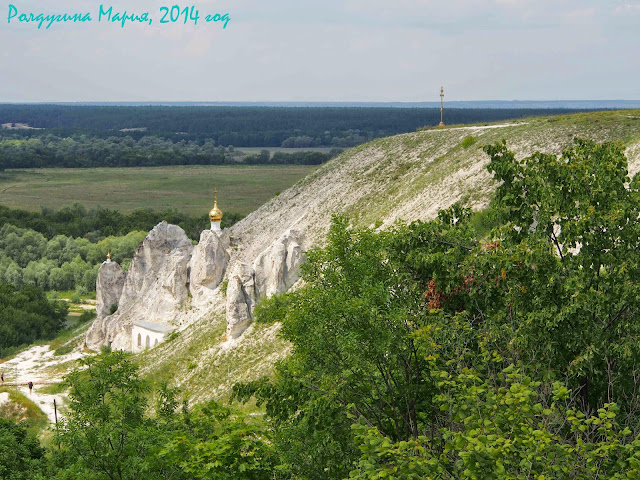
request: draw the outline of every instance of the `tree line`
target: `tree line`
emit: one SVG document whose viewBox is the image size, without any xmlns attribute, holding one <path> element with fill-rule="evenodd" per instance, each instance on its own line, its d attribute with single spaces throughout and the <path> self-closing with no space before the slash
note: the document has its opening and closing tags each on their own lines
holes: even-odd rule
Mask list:
<svg viewBox="0 0 640 480">
<path fill-rule="evenodd" d="M 99 267 L 109 253 L 126 270 L 139 244 L 153 227 L 163 220 L 179 225 L 192 240 L 198 240 L 202 231 L 209 227 L 208 215 L 196 218 L 173 210 L 158 212 L 147 209 L 140 209 L 128 214 L 100 207 L 88 210 L 80 204 L 76 203 L 57 210 L 45 208 L 39 213 L 0 207 L 0 283 L 4 282 L 14 287 L 33 286 L 45 290 L 63 291 L 76 290 L 79 294 L 94 291 Z M 241 216 L 225 213 L 223 228 L 230 226 Z"/>
<path fill-rule="evenodd" d="M 107 237 L 93 244 L 87 238 L 76 238 L 58 235 L 48 240 L 41 234 L 32 230 L 19 228 L 5 223 L 0 229 L 0 282 L 4 282 L 16 288 L 31 286 L 46 290 L 64 291 L 75 290 L 82 294 L 95 290 L 99 266 L 106 260 L 108 252 L 112 252 L 112 258 L 122 264 L 126 270 L 139 244 L 145 237 L 148 232 L 136 231 L 120 237 Z"/>
<path fill-rule="evenodd" d="M 66 302 L 58 301 L 49 301 L 42 290 L 31 286 L 19 288 L 0 282 L 0 358 L 5 356 L 12 352 L 12 348 L 22 345 L 28 345 L 38 340 L 51 340 L 63 328 L 68 308 Z M 2 467 L 0 460 L 0 473 L 6 479 Z M 2 444 L 2 438 L 0 434 L 0 444 Z M 0 445 L 0 451 L 4 450 Z"/>
<path fill-rule="evenodd" d="M 124 236 L 134 231 L 143 231 L 147 232 L 163 220 L 181 227 L 192 240 L 198 240 L 201 232 L 210 227 L 210 221 L 207 214 L 195 217 L 186 214 L 172 208 L 159 211 L 145 208 L 136 209 L 130 213 L 124 213 L 118 210 L 101 207 L 88 209 L 81 204 L 76 202 L 56 210 L 43 206 L 40 212 L 33 212 L 20 209 L 13 209 L 0 204 L 0 224 L 10 224 L 16 227 L 33 230 L 41 234 L 49 240 L 57 235 L 61 235 L 77 238 L 85 238 L 90 242 L 95 243 L 109 236 Z M 241 215 L 226 211 L 222 223 L 222 228 L 228 228 L 241 219 Z"/>
<path fill-rule="evenodd" d="M 384 108 L 338 107 L 305 108 L 293 107 L 235 107 L 119 106 L 20 105 L 5 104 L 0 106 L 0 124 L 23 123 L 63 138 L 78 134 L 102 138 L 113 136 L 128 136 L 137 141 L 147 135 L 160 137 L 174 142 L 195 141 L 201 144 L 209 140 L 220 146 L 251 147 L 350 147 L 375 138 L 416 131 L 420 127 L 439 124 L 440 118 L 439 108 Z M 569 113 L 578 110 L 554 109 L 469 109 L 446 109 L 446 124 L 490 122 L 533 116 Z M 22 134 L 28 136 L 39 136 L 43 131 L 23 129 Z"/>
<path fill-rule="evenodd" d="M 324 163 L 342 150 L 334 149 L 331 153 L 311 152 L 297 152 L 291 153 L 277 152 L 271 157 L 268 151 L 266 157 L 262 154 L 249 156 L 244 158 L 232 147 L 216 146 L 215 142 L 210 139 L 200 142 L 193 140 L 184 140 L 174 141 L 155 136 L 145 136 L 137 140 L 129 136 L 110 136 L 106 138 L 75 134 L 68 137 L 62 137 L 50 133 L 35 135 L 12 131 L 9 133 L 0 131 L 0 171 L 9 168 L 50 168 L 141 167 L 179 165 L 227 165 L 250 164 L 291 164 L 314 165 Z"/>
</svg>

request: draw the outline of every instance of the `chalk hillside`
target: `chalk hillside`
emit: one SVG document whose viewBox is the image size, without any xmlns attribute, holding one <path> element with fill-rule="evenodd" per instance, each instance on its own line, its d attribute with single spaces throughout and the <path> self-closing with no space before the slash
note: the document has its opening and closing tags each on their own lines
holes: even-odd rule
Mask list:
<svg viewBox="0 0 640 480">
<path fill-rule="evenodd" d="M 466 126 L 450 126 L 380 139 L 350 150 L 326 164 L 249 215 L 231 229 L 232 248 L 229 272 L 238 261 L 249 263 L 292 227 L 304 234 L 303 249 L 323 244 L 333 214 L 347 214 L 355 225 L 387 227 L 397 221 L 431 220 L 439 210 L 458 202 L 478 210 L 487 206 L 495 184 L 486 168 L 489 159 L 481 147 L 506 138 L 508 147 L 522 157 L 537 151 L 559 153 L 577 137 L 624 143 L 627 148 L 631 175 L 640 170 L 640 111 L 628 110 L 534 118 L 498 124 Z M 167 380 L 183 388 L 194 401 L 226 397 L 234 382 L 254 379 L 271 373 L 275 362 L 289 351 L 290 347 L 277 336 L 278 327 L 251 326 L 236 342 L 225 342 L 224 289 L 220 289 L 220 306 L 192 323 L 177 336 L 139 356 L 144 375 L 157 380 Z"/>
</svg>

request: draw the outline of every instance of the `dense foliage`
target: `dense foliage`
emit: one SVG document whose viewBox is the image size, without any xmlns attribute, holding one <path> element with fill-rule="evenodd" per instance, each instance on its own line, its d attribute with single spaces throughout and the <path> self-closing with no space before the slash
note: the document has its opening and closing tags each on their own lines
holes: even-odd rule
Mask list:
<svg viewBox="0 0 640 480">
<path fill-rule="evenodd" d="M 106 352 L 84 361 L 87 369 L 73 373 L 66 379 L 70 389 L 70 411 L 58 429 L 55 442 L 61 446 L 52 459 L 49 478 L 70 479 L 168 479 L 183 480 L 200 478 L 269 480 L 275 459 L 273 448 L 264 435 L 260 422 L 213 402 L 191 409 L 186 401 L 179 407 L 176 390 L 161 385 L 154 416 L 148 413 L 147 395 L 152 387 L 138 376 L 136 367 L 123 352 Z"/>
<path fill-rule="evenodd" d="M 121 263 L 126 270 L 139 244 L 146 237 L 146 232 L 135 231 L 121 237 L 107 237 L 94 243 L 85 238 L 76 238 L 58 235 L 48 240 L 41 234 L 32 230 L 18 228 L 6 223 L 0 229 L 0 280 L 19 288 L 23 286 L 32 286 L 47 290 L 65 291 L 74 289 L 84 293 L 95 290 L 96 282 L 99 266 L 106 258 L 108 252 L 112 251 L 112 258 Z"/>
<path fill-rule="evenodd" d="M 70 237 L 83 237 L 95 242 L 109 236 L 123 236 L 134 231 L 148 231 L 163 220 L 181 227 L 193 241 L 199 239 L 201 231 L 209 227 L 210 221 L 207 214 L 197 217 L 193 217 L 173 209 L 158 211 L 150 209 L 137 209 L 128 214 L 115 209 L 100 207 L 87 210 L 84 206 L 78 203 L 74 203 L 55 210 L 45 207 L 39 212 L 31 212 L 19 209 L 13 209 L 0 205 L 0 224 L 9 224 L 21 228 L 30 229 L 40 233 L 50 240 L 57 235 L 64 235 Z M 222 228 L 228 228 L 243 217 L 232 212 L 225 212 L 222 222 Z"/>
<path fill-rule="evenodd" d="M 28 130 L 1 130 L 0 135 L 0 171 L 9 168 L 47 168 L 54 167 L 77 168 L 112 167 L 139 167 L 181 165 L 227 165 L 250 164 L 286 164 L 315 165 L 324 163 L 341 151 L 337 148 L 330 153 L 314 152 L 297 152 L 291 153 L 277 152 L 272 156 L 267 150 L 257 155 L 239 156 L 233 147 L 216 146 L 215 142 L 209 139 L 202 142 L 191 140 L 172 141 L 155 136 L 145 136 L 137 140 L 129 136 L 111 136 L 103 138 L 81 134 L 74 134 L 67 136 L 59 136 L 49 133 L 36 134 Z"/>
<path fill-rule="evenodd" d="M 306 478 L 567 478 L 638 478 L 640 462 L 638 379 L 640 363 L 638 348 L 640 201 L 637 177 L 630 180 L 622 146 L 579 141 L 561 156 L 538 154 L 518 161 L 503 143 L 485 148 L 491 159 L 489 169 L 501 183 L 492 206 L 492 223 L 498 225 L 484 238 L 479 237 L 469 211 L 456 206 L 441 212 L 436 221 L 395 227 L 387 232 L 350 228 L 347 221 L 339 218 L 332 227 L 327 248 L 310 252 L 304 270 L 305 287 L 264 303 L 257 313 L 262 322 L 282 321 L 282 335 L 293 344 L 293 353 L 278 366 L 276 377 L 235 387 L 239 399 L 256 398 L 266 409 L 282 464 L 293 477 Z"/>
<path fill-rule="evenodd" d="M 111 136 L 129 136 L 136 140 L 149 135 L 160 137 L 177 142 L 194 140 L 202 144 L 208 139 L 221 146 L 250 147 L 350 147 L 374 138 L 410 132 L 426 125 L 437 125 L 441 119 L 438 108 L 353 108 L 243 107 L 113 106 L 27 105 L 4 104 L 0 106 L 0 123 L 24 123 L 36 128 L 44 128 L 61 137 L 67 137 L 82 132 L 103 138 Z M 572 112 L 565 109 L 447 109 L 447 124 L 488 122 L 539 115 L 551 115 Z M 31 135 L 40 135 L 36 129 L 24 133 Z"/>
<path fill-rule="evenodd" d="M 254 401 L 265 410 L 265 418 L 248 417 L 214 402 L 192 410 L 185 402 L 181 412 L 176 391 L 163 385 L 153 416 L 145 405 L 149 389 L 125 354 L 107 352 L 85 361 L 88 368 L 70 375 L 71 410 L 56 439 L 62 446 L 47 465 L 51 478 L 126 479 L 130 478 L 411 479 L 640 479 L 639 317 L 640 219 L 640 175 L 629 179 L 623 147 L 578 140 L 560 156 L 537 153 L 520 160 L 501 143 L 484 148 L 491 158 L 488 169 L 500 183 L 490 209 L 479 215 L 457 205 L 442 211 L 434 221 L 395 226 L 387 230 L 353 227 L 345 217 L 335 217 L 326 246 L 309 251 L 303 269 L 304 285 L 290 293 L 263 300 L 255 311 L 259 323 L 281 322 L 280 335 L 291 343 L 291 354 L 277 365 L 274 376 L 234 387 L 234 398 Z"/>
<path fill-rule="evenodd" d="M 5 356 L 12 347 L 30 344 L 37 340 L 44 339 L 51 339 L 63 328 L 67 313 L 66 302 L 49 301 L 43 291 L 35 287 L 28 286 L 21 289 L 17 289 L 7 283 L 0 283 L 0 357 Z"/>
<path fill-rule="evenodd" d="M 126 270 L 139 244 L 153 227 L 162 220 L 181 226 L 192 239 L 199 239 L 200 234 L 208 225 L 209 217 L 194 218 L 173 210 L 158 212 L 142 209 L 127 214 L 104 208 L 86 210 L 81 204 L 73 204 L 56 211 L 45 209 L 38 213 L 15 210 L 0 206 L 0 282 L 6 282 L 17 288 L 30 285 L 46 290 L 66 291 L 75 289 L 81 293 L 95 290 L 96 280 L 99 266 L 106 258 L 108 251 Z M 224 216 L 223 227 L 227 227 L 240 217 L 231 213 Z"/>
<path fill-rule="evenodd" d="M 13 422 L 0 418 L 0 478 L 10 480 L 30 480 L 36 477 L 43 472 L 45 450 L 40 445 L 38 439 L 28 433 L 26 427 L 22 425 L 17 425 Z"/>
</svg>

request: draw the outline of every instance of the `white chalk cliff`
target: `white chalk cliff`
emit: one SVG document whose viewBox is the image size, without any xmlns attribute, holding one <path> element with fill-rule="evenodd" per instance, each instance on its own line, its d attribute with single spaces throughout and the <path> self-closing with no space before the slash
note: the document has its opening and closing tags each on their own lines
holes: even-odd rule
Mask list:
<svg viewBox="0 0 640 480">
<path fill-rule="evenodd" d="M 256 304 L 259 299 L 272 296 L 289 290 L 298 279 L 299 269 L 304 260 L 301 245 L 302 235 L 296 230 L 290 229 L 269 247 L 258 255 L 251 266 L 245 263 L 238 262 L 230 275 L 227 291 L 226 316 L 228 338 L 237 338 L 246 330 L 253 320 L 253 311 Z"/>
<path fill-rule="evenodd" d="M 116 262 L 104 262 L 100 267 L 97 284 L 97 317 L 86 336 L 86 343 L 91 349 L 109 344 L 115 349 L 132 350 L 131 330 L 134 322 L 150 322 L 166 327 L 178 328 L 184 324 L 187 310 L 192 314 L 188 318 L 202 317 L 214 308 L 215 293 L 224 279 L 231 259 L 229 232 L 202 231 L 199 244 L 195 247 L 180 227 L 161 222 L 148 234 L 135 253 L 128 272 L 124 274 Z M 227 304 L 228 337 L 237 338 L 250 324 L 253 317 L 253 310 L 258 299 L 288 290 L 298 278 L 298 269 L 303 260 L 299 231 L 289 230 L 255 259 L 252 266 L 237 261 L 228 279 Z M 111 314 L 112 305 L 117 305 L 117 310 Z"/>
<path fill-rule="evenodd" d="M 214 291 L 220 284 L 224 277 L 230 257 L 229 252 L 230 239 L 228 229 L 221 232 L 215 232 L 210 230 L 206 230 L 201 233 L 199 244 L 194 248 L 189 265 L 189 290 L 192 296 L 194 304 L 198 305 L 202 305 L 210 302 Z"/>
<path fill-rule="evenodd" d="M 87 334 L 86 341 L 87 345 L 93 348 L 110 343 L 114 349 L 131 350 L 131 327 L 134 321 L 147 321 L 164 324 L 175 324 L 177 315 L 189 297 L 189 289 L 187 276 L 189 263 L 194 246 L 180 227 L 161 222 L 150 232 L 139 246 L 133 258 L 120 296 L 117 302 L 118 308 L 116 312 L 110 315 L 104 316 L 105 311 L 98 311 L 98 316 Z M 102 284 L 97 284 L 97 296 L 111 297 L 115 294 L 111 292 L 103 292 Z M 98 277 L 109 264 L 104 263 L 101 267 Z"/>
</svg>

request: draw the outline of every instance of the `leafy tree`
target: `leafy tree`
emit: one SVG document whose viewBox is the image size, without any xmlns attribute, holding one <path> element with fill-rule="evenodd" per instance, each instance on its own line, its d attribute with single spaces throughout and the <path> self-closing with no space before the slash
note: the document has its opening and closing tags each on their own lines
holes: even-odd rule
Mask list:
<svg viewBox="0 0 640 480">
<path fill-rule="evenodd" d="M 274 461 L 273 448 L 260 424 L 214 402 L 190 410 L 185 400 L 182 412 L 177 412 L 179 391 L 164 385 L 160 385 L 155 416 L 150 414 L 147 401 L 151 388 L 149 383 L 140 379 L 137 373 L 138 368 L 124 352 L 110 352 L 107 348 L 100 355 L 82 360 L 84 369 L 74 371 L 65 379 L 70 388 L 70 411 L 65 417 L 56 438 L 63 448 L 60 452 L 53 452 L 55 467 L 52 472 L 59 478 L 123 479 L 162 479 L 185 480 L 195 478 L 217 478 L 271 479 Z"/>
<path fill-rule="evenodd" d="M 638 177 L 630 180 L 622 147 L 579 140 L 560 157 L 538 153 L 519 161 L 502 143 L 485 148 L 491 157 L 489 169 L 500 183 L 492 208 L 499 225 L 481 238 L 473 229 L 470 212 L 455 205 L 431 222 L 397 226 L 386 232 L 350 228 L 344 219 L 334 221 L 326 248 L 310 252 L 303 273 L 305 286 L 295 292 L 266 302 L 257 310 L 258 321 L 282 321 L 281 335 L 292 343 L 292 354 L 278 366 L 275 378 L 235 387 L 239 399 L 252 396 L 265 403 L 281 456 L 292 475 L 313 479 L 316 466 L 306 464 L 303 449 L 329 453 L 339 448 L 345 455 L 336 458 L 325 478 L 338 478 L 356 462 L 345 426 L 356 418 L 365 426 L 352 432 L 364 455 L 353 474 L 358 478 L 393 478 L 412 469 L 416 478 L 525 478 L 529 471 L 545 477 L 591 478 L 599 469 L 619 476 L 636 475 L 638 408 L 638 298 L 640 215 Z M 307 442 L 300 450 L 288 446 L 285 439 L 298 431 Z M 331 442 L 323 443 L 323 432 L 335 434 Z"/>
<path fill-rule="evenodd" d="M 145 394 L 149 392 L 149 384 L 138 377 L 135 366 L 127 358 L 127 354 L 120 352 L 105 352 L 96 357 L 89 357 L 81 361 L 86 369 L 73 371 L 65 380 L 70 387 L 69 395 L 71 412 L 63 419 L 56 440 L 68 450 L 69 463 L 66 467 L 76 470 L 91 472 L 91 478 L 103 478 L 117 480 L 140 478 L 140 463 L 149 447 L 150 438 L 143 434 L 145 425 L 144 413 L 146 406 Z"/>
<path fill-rule="evenodd" d="M 67 307 L 64 302 L 48 301 L 43 291 L 34 287 L 25 287 L 19 290 L 8 284 L 0 284 L 0 356 L 5 356 L 9 348 L 29 344 L 39 339 L 52 339 L 63 326 L 67 313 Z"/>
<path fill-rule="evenodd" d="M 394 442 L 363 422 L 353 424 L 362 455 L 357 466 L 349 476 L 355 479 L 391 478 L 420 479 L 428 478 L 455 479 L 491 479 L 495 480 L 541 478 L 591 479 L 598 478 L 619 479 L 636 478 L 640 473 L 640 439 L 619 421 L 616 404 L 607 404 L 596 412 L 586 414 L 572 406 L 570 391 L 559 381 L 550 386 L 533 380 L 512 365 L 496 376 L 486 377 L 473 370 L 465 369 L 453 375 L 442 370 L 439 385 L 443 393 L 436 397 L 440 410 L 447 412 L 447 422 L 435 435 L 423 436 L 404 442 Z"/>
<path fill-rule="evenodd" d="M 539 153 L 518 161 L 503 143 L 485 148 L 491 157 L 489 169 L 501 183 L 493 204 L 506 225 L 499 233 L 502 243 L 495 255 L 505 260 L 511 257 L 510 265 L 504 263 L 503 300 L 499 308 L 506 309 L 510 304 L 512 332 L 504 330 L 493 338 L 506 347 L 508 341 L 514 355 L 523 360 L 553 365 L 555 370 L 572 378 L 585 406 L 596 408 L 616 400 L 625 409 L 636 409 L 635 378 L 638 371 L 639 347 L 635 339 L 639 335 L 640 287 L 637 281 L 640 275 L 639 239 L 640 235 L 640 177 L 629 178 L 623 146 L 611 143 L 599 144 L 578 139 L 574 145 L 560 156 Z M 546 251 L 556 254 L 551 259 Z"/>
<path fill-rule="evenodd" d="M 243 400 L 254 394 L 259 403 L 263 402 L 277 432 L 278 450 L 282 455 L 291 457 L 287 462 L 295 474 L 308 478 L 341 478 L 349 471 L 356 456 L 346 412 L 350 411 L 387 436 L 398 441 L 417 437 L 420 432 L 434 424 L 437 415 L 432 402 L 435 386 L 427 361 L 419 352 L 412 335 L 420 324 L 425 308 L 421 282 L 410 277 L 405 264 L 412 255 L 423 258 L 416 249 L 418 244 L 428 245 L 433 269 L 465 257 L 468 248 L 460 243 L 470 233 L 466 227 L 455 226 L 455 221 L 468 217 L 469 211 L 457 208 L 441 214 L 437 221 L 420 226 L 405 227 L 403 231 L 412 240 L 399 243 L 397 232 L 376 233 L 370 230 L 350 229 L 345 218 L 336 218 L 330 230 L 327 248 L 310 251 L 303 269 L 304 287 L 284 297 L 263 304 L 257 311 L 259 321 L 283 321 L 281 335 L 293 344 L 292 354 L 279 366 L 274 380 L 236 386 L 236 395 Z M 301 441 L 300 445 L 288 441 L 291 436 Z M 312 460 L 303 454 L 314 451 Z"/>
<path fill-rule="evenodd" d="M 45 478 L 40 476 L 43 471 L 46 464 L 44 456 L 45 450 L 41 447 L 37 438 L 28 433 L 27 429 L 21 425 L 17 425 L 11 421 L 0 418 L 0 478 L 8 480 L 30 480 L 36 478 Z"/>
<path fill-rule="evenodd" d="M 169 440 L 158 454 L 165 462 L 179 466 L 181 470 L 188 478 L 205 479 L 213 478 L 222 480 L 227 479 L 268 480 L 273 478 L 273 472 L 276 458 L 273 446 L 266 437 L 262 426 L 242 415 L 235 413 L 214 401 L 198 407 L 180 419 L 181 423 L 172 432 Z"/>
</svg>

